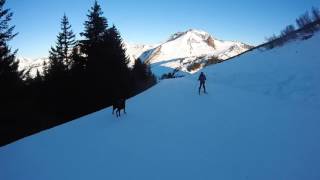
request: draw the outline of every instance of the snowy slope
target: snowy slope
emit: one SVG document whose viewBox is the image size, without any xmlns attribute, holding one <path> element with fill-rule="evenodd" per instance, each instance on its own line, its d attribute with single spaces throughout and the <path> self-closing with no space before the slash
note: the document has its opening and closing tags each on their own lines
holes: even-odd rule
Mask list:
<svg viewBox="0 0 320 180">
<path fill-rule="evenodd" d="M 128 115 L 119 120 L 111 116 L 111 110 L 109 109 L 87 116 L 76 121 L 31 137 L 0 149 L 0 179 L 13 180 L 23 180 L 27 179 L 38 180 L 75 179 L 79 180 L 96 179 L 108 179 L 117 180 L 138 179 L 142 180 L 157 179 L 175 180 L 180 179 L 190 180 L 199 179 L 218 179 L 229 180 L 240 179 L 257 180 L 284 179 L 317 180 L 320 176 L 318 169 L 320 165 L 319 124 L 318 120 L 319 114 L 318 110 L 292 105 L 263 96 L 257 95 L 219 85 L 209 84 L 209 88 L 212 93 L 207 96 L 196 96 L 194 79 L 179 79 L 181 80 L 165 81 L 153 89 L 128 102 Z"/>
<path fill-rule="evenodd" d="M 206 71 L 212 75 L 217 83 L 237 88 L 256 93 L 260 93 L 273 96 L 279 99 L 297 101 L 301 103 L 318 107 L 320 106 L 320 70 L 320 52 L 317 51 L 320 40 L 320 32 L 308 40 L 296 40 L 282 47 L 270 50 L 266 50 L 262 48 L 245 54 L 227 62 L 223 63 L 216 68 L 210 68 Z"/>
<path fill-rule="evenodd" d="M 318 180 L 320 176 L 319 109 L 320 83 L 320 52 L 315 50 L 319 46 L 320 34 L 308 40 L 292 42 L 286 46 L 268 51 L 256 50 L 232 60 L 204 69 L 208 79 L 207 86 L 210 94 L 199 96 L 197 92 L 197 74 L 178 79 L 162 81 L 151 89 L 129 100 L 127 106 L 127 115 L 120 119 L 113 117 L 109 108 L 64 125 L 24 139 L 10 145 L 0 148 L 0 179 L 17 180 L 31 179 L 35 180 L 78 179 L 76 180 L 101 179 L 123 180 L 134 179 L 144 180 L 157 179 L 175 180 L 179 179 L 190 180 L 199 179 L 204 180 L 208 179 L 231 180 L 239 179 L 252 180 L 288 179 L 293 180 Z"/>
</svg>

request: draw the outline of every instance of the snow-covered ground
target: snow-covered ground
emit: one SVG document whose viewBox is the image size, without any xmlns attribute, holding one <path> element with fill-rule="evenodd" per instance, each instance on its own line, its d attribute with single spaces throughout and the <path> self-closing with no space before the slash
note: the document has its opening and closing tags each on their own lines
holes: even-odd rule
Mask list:
<svg viewBox="0 0 320 180">
<path fill-rule="evenodd" d="M 197 74 L 178 79 L 161 81 L 158 85 L 127 101 L 127 114 L 119 119 L 111 115 L 111 108 L 98 112 L 0 148 L 0 180 L 23 180 L 27 179 L 38 180 L 75 179 L 79 180 L 96 179 L 126 180 L 131 179 L 147 180 L 154 179 L 167 180 L 188 179 L 251 180 L 288 179 L 293 180 L 320 180 L 320 131 L 319 112 L 320 80 L 320 53 L 317 49 L 320 39 L 319 34 L 308 40 L 292 42 L 286 46 L 268 51 L 256 50 L 230 61 L 206 68 L 208 94 L 199 96 L 197 92 Z"/>
</svg>

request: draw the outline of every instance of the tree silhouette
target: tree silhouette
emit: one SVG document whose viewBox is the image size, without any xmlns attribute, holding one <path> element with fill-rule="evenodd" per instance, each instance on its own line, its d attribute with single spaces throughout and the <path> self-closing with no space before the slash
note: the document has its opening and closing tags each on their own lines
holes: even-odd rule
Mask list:
<svg viewBox="0 0 320 180">
<path fill-rule="evenodd" d="M 147 65 L 144 63 L 142 63 L 141 59 L 138 58 L 135 62 L 132 70 L 135 77 L 138 81 L 145 80 L 148 78 Z"/>
<path fill-rule="evenodd" d="M 129 60 L 128 59 L 119 33 L 115 26 L 108 27 L 107 19 L 104 17 L 100 6 L 96 0 L 93 6 L 89 11 L 88 18 L 84 23 L 85 29 L 81 35 L 85 38 L 80 42 L 81 52 L 86 58 L 86 66 L 87 89 L 87 93 L 96 98 L 90 98 L 90 101 L 95 101 L 94 104 L 103 104 L 114 101 L 114 99 L 127 96 L 130 85 L 129 80 L 130 72 L 127 66 Z"/>
<path fill-rule="evenodd" d="M 142 62 L 140 58 L 136 59 L 133 67 L 132 70 L 134 85 L 134 94 L 135 94 L 139 93 L 148 88 L 156 84 L 157 80 L 151 70 L 150 65 L 147 64 Z"/>
<path fill-rule="evenodd" d="M 5 0 L 0 0 L 0 80 L 1 90 L 2 92 L 6 90 L 10 91 L 14 88 L 22 84 L 21 78 L 23 74 L 23 72 L 19 72 L 18 70 L 18 66 L 19 62 L 15 60 L 15 57 L 17 50 L 16 50 L 12 52 L 9 46 L 8 47 L 8 42 L 14 38 L 14 37 L 18 34 L 13 32 L 15 27 L 16 26 L 10 26 L 9 23 L 12 19 L 13 14 L 14 13 L 10 12 L 10 9 L 6 9 L 4 8 Z M 6 93 L 0 93 L 4 95 Z"/>
<path fill-rule="evenodd" d="M 104 37 L 107 30 L 108 25 L 107 20 L 104 16 L 103 18 L 103 13 L 101 7 L 98 3 L 96 0 L 93 6 L 89 11 L 89 13 L 87 16 L 88 20 L 84 23 L 85 28 L 84 32 L 79 35 L 86 37 L 85 38 L 84 44 L 85 49 L 84 50 L 86 54 L 90 53 L 86 51 L 90 50 L 89 49 L 91 45 L 95 44 L 100 41 L 102 41 Z"/>
<path fill-rule="evenodd" d="M 70 60 L 72 55 L 72 51 L 76 43 L 75 36 L 75 35 L 72 30 L 68 19 L 66 15 L 64 15 L 62 19 L 61 26 L 62 33 L 61 31 L 60 35 L 62 38 L 62 57 L 65 63 L 70 64 Z"/>
<path fill-rule="evenodd" d="M 47 78 L 51 79 L 54 78 L 63 78 L 63 77 L 67 72 L 71 64 L 72 52 L 76 42 L 75 37 L 75 35 L 71 29 L 71 26 L 66 15 L 64 15 L 61 22 L 61 32 L 58 34 L 56 43 L 55 47 L 51 47 L 51 49 L 49 52 L 50 56 L 49 57 L 49 65 L 47 70 L 46 73 Z"/>
<path fill-rule="evenodd" d="M 319 8 L 313 7 L 312 6 L 312 10 L 311 10 L 314 22 L 315 21 L 320 20 L 320 12 Z"/>
</svg>

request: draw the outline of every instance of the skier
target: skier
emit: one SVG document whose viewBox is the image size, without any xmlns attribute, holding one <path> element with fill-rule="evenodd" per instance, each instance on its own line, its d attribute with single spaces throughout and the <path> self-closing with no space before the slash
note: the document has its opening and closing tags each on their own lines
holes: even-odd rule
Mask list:
<svg viewBox="0 0 320 180">
<path fill-rule="evenodd" d="M 201 91 L 202 86 L 204 90 L 204 92 L 205 94 L 206 92 L 207 94 L 205 85 L 206 77 L 205 75 L 202 71 L 198 79 L 200 82 L 199 91 L 199 95 Z"/>
</svg>

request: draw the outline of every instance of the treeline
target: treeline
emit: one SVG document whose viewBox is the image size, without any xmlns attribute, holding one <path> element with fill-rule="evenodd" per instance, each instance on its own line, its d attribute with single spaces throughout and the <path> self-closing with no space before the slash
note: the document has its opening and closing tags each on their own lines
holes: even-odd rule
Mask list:
<svg viewBox="0 0 320 180">
<path fill-rule="evenodd" d="M 137 59 L 132 69 L 128 67 L 129 60 L 126 54 L 120 34 L 115 26 L 109 26 L 108 21 L 104 16 L 100 6 L 96 0 L 94 4 L 87 14 L 87 19 L 84 23 L 84 30 L 81 34 L 82 40 L 76 40 L 76 36 L 66 15 L 64 15 L 61 21 L 61 30 L 57 37 L 56 43 L 49 51 L 49 62 L 44 64 L 43 72 L 38 71 L 35 77 L 32 77 L 28 71 L 22 72 L 18 70 L 18 62 L 16 58 L 17 51 L 9 49 L 8 42 L 17 35 L 14 31 L 14 27 L 9 24 L 12 18 L 12 14 L 9 9 L 4 8 L 5 0 L 0 0 L 0 83 L 1 87 L 0 100 L 0 146 L 26 136 L 58 125 L 109 106 L 119 98 L 129 98 L 143 91 L 152 86 L 156 83 L 156 78 L 152 73 L 149 66 Z"/>
<path fill-rule="evenodd" d="M 267 43 L 266 48 L 271 49 L 277 46 L 281 46 L 287 42 L 298 37 L 300 36 L 298 35 L 306 35 L 302 37 L 302 38 L 306 39 L 311 37 L 314 33 L 320 30 L 320 12 L 319 8 L 313 7 L 311 10 L 306 12 L 296 19 L 296 25 L 289 25 L 285 27 L 286 28 L 282 30 L 279 35 L 275 35 L 275 34 L 270 37 L 266 38 Z"/>
</svg>

